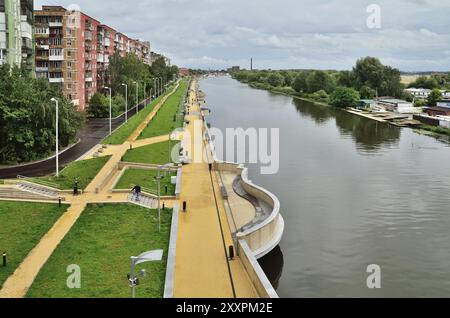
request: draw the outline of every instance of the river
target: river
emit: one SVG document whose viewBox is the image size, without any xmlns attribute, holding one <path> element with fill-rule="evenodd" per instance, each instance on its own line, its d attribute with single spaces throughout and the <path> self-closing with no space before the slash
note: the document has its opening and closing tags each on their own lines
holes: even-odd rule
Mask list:
<svg viewBox="0 0 450 318">
<path fill-rule="evenodd" d="M 280 170 L 274 175 L 261 175 L 258 164 L 249 165 L 250 179 L 278 196 L 286 226 L 283 238 L 278 248 L 259 261 L 281 297 L 450 297 L 450 146 L 431 137 L 417 134 L 410 129 L 401 129 L 324 106 L 320 106 L 290 97 L 253 89 L 228 77 L 217 77 L 200 80 L 200 89 L 206 93 L 206 102 L 212 113 L 207 119 L 211 126 L 222 129 L 239 127 L 280 128 Z M 377 264 L 381 270 L 381 289 L 369 289 L 366 284 L 368 264 Z M 219 150 L 219 159 L 223 154 Z"/>
</svg>

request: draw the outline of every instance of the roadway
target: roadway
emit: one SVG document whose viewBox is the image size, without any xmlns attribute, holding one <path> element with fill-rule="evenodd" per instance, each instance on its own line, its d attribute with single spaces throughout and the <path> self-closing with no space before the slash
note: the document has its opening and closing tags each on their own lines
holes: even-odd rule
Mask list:
<svg viewBox="0 0 450 318">
<path fill-rule="evenodd" d="M 77 138 L 81 141 L 77 144 L 59 155 L 60 169 L 81 157 L 92 148 L 103 140 L 109 133 L 109 118 L 96 119 L 92 118 L 87 120 L 77 135 Z M 9 178 L 15 178 L 19 175 L 30 177 L 35 177 L 48 175 L 54 173 L 56 169 L 56 162 L 54 157 L 31 163 L 21 165 L 4 167 L 0 167 L 0 178 L 6 179 Z M 125 112 L 122 115 L 112 120 L 112 129 L 114 130 L 124 123 L 125 119 Z M 134 107 L 128 111 L 128 118 L 130 118 L 136 114 L 136 107 Z M 138 105 L 140 112 L 149 101 L 144 101 Z"/>
</svg>

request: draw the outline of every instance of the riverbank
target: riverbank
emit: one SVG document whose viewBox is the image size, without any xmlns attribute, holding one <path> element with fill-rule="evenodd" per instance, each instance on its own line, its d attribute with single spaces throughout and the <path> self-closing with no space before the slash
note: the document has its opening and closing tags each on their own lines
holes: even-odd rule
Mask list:
<svg viewBox="0 0 450 318">
<path fill-rule="evenodd" d="M 286 87 L 280 88 L 274 87 L 266 88 L 267 85 L 262 86 L 255 83 L 244 82 L 238 81 L 245 84 L 252 88 L 290 97 L 322 106 L 345 111 L 346 112 L 358 116 L 373 120 L 378 122 L 387 123 L 394 126 L 406 128 L 412 128 L 414 132 L 436 138 L 442 141 L 441 137 L 450 137 L 450 129 L 442 127 L 422 124 L 417 121 L 400 118 L 396 119 L 396 113 L 391 112 L 381 113 L 375 113 L 360 111 L 350 108 L 339 108 L 317 100 L 303 96 L 301 96 L 291 88 Z M 428 133 L 423 133 L 424 130 Z M 391 116 L 384 116 L 388 114 Z"/>
</svg>

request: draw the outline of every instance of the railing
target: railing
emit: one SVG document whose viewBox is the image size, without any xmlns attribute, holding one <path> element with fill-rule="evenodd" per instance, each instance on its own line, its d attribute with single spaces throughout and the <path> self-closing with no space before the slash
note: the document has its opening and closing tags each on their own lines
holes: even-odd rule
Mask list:
<svg viewBox="0 0 450 318">
<path fill-rule="evenodd" d="M 20 175 L 18 175 L 17 178 L 20 181 L 25 181 L 50 188 L 52 188 L 60 190 L 60 185 L 58 184 L 43 180 L 36 178 L 28 177 Z"/>
</svg>

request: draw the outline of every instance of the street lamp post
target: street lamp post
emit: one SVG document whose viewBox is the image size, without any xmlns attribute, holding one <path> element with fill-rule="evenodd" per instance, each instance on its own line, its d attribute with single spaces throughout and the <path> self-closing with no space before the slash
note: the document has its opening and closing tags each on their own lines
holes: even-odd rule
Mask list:
<svg viewBox="0 0 450 318">
<path fill-rule="evenodd" d="M 160 96 L 163 92 L 163 79 L 164 78 L 160 77 Z"/>
<path fill-rule="evenodd" d="M 55 124 L 56 132 L 56 177 L 60 176 L 59 175 L 59 103 L 57 99 L 56 98 L 52 98 L 51 101 L 56 103 L 56 120 Z"/>
<path fill-rule="evenodd" d="M 137 256 L 132 256 L 131 259 L 130 274 L 128 275 L 128 279 L 131 291 L 131 298 L 135 298 L 135 286 L 139 284 L 138 277 L 141 276 L 141 277 L 145 276 L 145 269 L 143 269 L 137 274 L 135 274 L 135 266 L 142 263 L 146 262 L 155 261 L 161 261 L 163 254 L 163 250 L 155 250 L 151 251 L 145 252 Z"/>
<path fill-rule="evenodd" d="M 104 87 L 104 88 L 109 90 L 109 135 L 113 134 L 112 133 L 112 89 L 109 87 Z"/>
<path fill-rule="evenodd" d="M 157 178 L 156 176 L 157 182 L 157 186 L 158 206 L 158 229 L 159 233 L 161 230 L 161 226 L 160 211 L 161 213 L 160 204 L 160 181 L 163 177 L 163 174 L 162 176 L 161 171 L 166 170 L 170 169 L 169 168 L 174 166 L 174 164 L 172 163 L 167 163 L 167 164 L 160 166 L 157 169 Z"/>
<path fill-rule="evenodd" d="M 125 99 L 125 122 L 127 122 L 128 118 L 128 85 L 124 83 L 120 84 L 125 87 L 125 96 L 126 94 Z"/>
<path fill-rule="evenodd" d="M 139 95 L 138 97 L 139 91 L 139 85 L 138 81 L 133 82 L 136 84 L 136 114 L 138 113 L 139 109 L 138 110 L 139 104 L 138 106 L 139 102 Z"/>
</svg>

